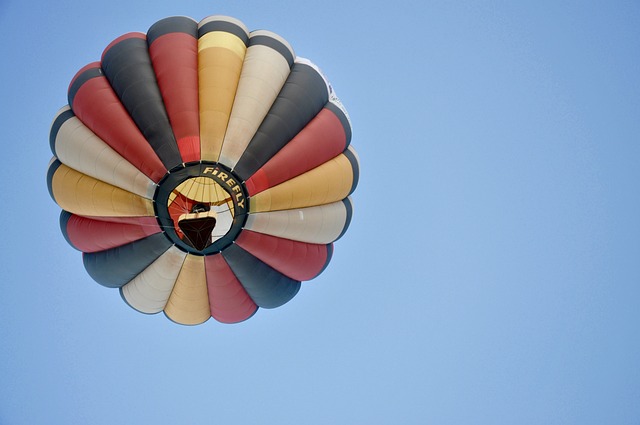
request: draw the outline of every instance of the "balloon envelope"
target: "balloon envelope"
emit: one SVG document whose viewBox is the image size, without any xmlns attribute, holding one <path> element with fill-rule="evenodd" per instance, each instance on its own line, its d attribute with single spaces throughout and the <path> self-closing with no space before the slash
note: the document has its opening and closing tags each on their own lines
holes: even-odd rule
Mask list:
<svg viewBox="0 0 640 425">
<path fill-rule="evenodd" d="M 212 317 L 227 324 L 246 320 L 260 308 L 276 308 L 294 298 L 303 281 L 312 279 L 322 272 L 332 257 L 333 243 L 344 234 L 351 220 L 352 204 L 349 197 L 358 183 L 358 157 L 350 145 L 351 129 L 348 115 L 323 74 L 308 60 L 297 57 L 288 42 L 271 31 L 249 31 L 240 20 L 223 16 L 211 16 L 198 22 L 186 17 L 170 17 L 157 22 L 145 33 L 127 33 L 106 46 L 100 60 L 81 68 L 69 84 L 68 104 L 59 111 L 51 125 L 50 142 L 54 157 L 50 163 L 47 177 L 50 194 L 62 209 L 60 223 L 63 235 L 72 246 L 83 252 L 83 262 L 90 276 L 104 286 L 118 288 L 123 299 L 136 310 L 149 314 L 164 312 L 169 319 L 182 324 L 200 324 Z"/>
</svg>

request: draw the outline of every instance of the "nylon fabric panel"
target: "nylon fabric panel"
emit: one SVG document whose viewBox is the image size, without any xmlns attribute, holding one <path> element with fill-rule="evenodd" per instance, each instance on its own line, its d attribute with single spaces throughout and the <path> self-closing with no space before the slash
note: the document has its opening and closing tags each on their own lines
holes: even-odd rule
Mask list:
<svg viewBox="0 0 640 425">
<path fill-rule="evenodd" d="M 184 17 L 172 17 L 158 22 L 149 29 L 148 34 L 153 34 L 153 39 L 148 39 L 149 45 L 149 52 L 157 80 L 183 163 L 200 160 L 200 151 L 198 97 L 198 59 L 197 24 L 194 20 Z"/>
<path fill-rule="evenodd" d="M 243 321 L 254 315 L 258 308 L 237 279 L 221 254 L 214 255 L 205 257 L 205 264 L 209 301 L 211 316 L 218 321 L 224 323 L 235 323 Z"/>
<path fill-rule="evenodd" d="M 211 316 L 210 312 L 204 261 L 204 257 L 187 254 L 185 260 L 164 310 L 166 316 L 176 323 L 188 325 L 194 325 L 202 323 L 208 320 Z"/>
<path fill-rule="evenodd" d="M 53 197 L 57 204 L 63 209 L 78 215 L 89 216 L 155 216 L 152 201 L 86 175 L 58 162 L 50 178 L 50 189 Z"/>
<path fill-rule="evenodd" d="M 236 242 L 239 246 L 263 262 L 291 279 L 303 281 L 311 280 L 322 272 L 330 261 L 332 250 L 331 245 L 310 244 L 249 231 L 245 229 L 239 236 Z"/>
<path fill-rule="evenodd" d="M 149 53 L 145 35 L 140 33 L 131 33 L 120 37 L 110 44 L 102 55 L 102 68 L 112 87 L 139 129 L 165 166 L 168 170 L 183 163 L 171 127 L 156 80 Z"/>
<path fill-rule="evenodd" d="M 242 21 L 232 17 L 223 15 L 213 15 L 205 18 L 198 23 L 198 37 L 201 37 L 211 32 L 226 32 L 234 35 L 237 37 L 246 45 L 248 44 L 249 31 Z"/>
<path fill-rule="evenodd" d="M 251 196 L 277 185 L 314 168 L 342 153 L 349 143 L 347 135 L 351 133 L 344 128 L 344 123 L 349 123 L 337 116 L 335 109 L 325 107 L 305 126 L 303 130 L 299 133 L 246 182 L 246 188 Z"/>
<path fill-rule="evenodd" d="M 101 139 L 153 181 L 157 183 L 166 173 L 166 169 L 162 162 L 147 141 L 123 106 L 104 75 L 99 63 L 93 63 L 80 70 L 73 79 L 69 89 L 69 104 L 77 117 Z"/>
<path fill-rule="evenodd" d="M 147 32 L 146 37 L 148 44 L 152 44 L 160 37 L 165 35 L 183 33 L 192 36 L 197 39 L 198 35 L 198 24 L 194 19 L 184 16 L 172 16 L 159 20 L 152 25 Z"/>
<path fill-rule="evenodd" d="M 256 30 L 251 32 L 249 42 L 249 46 L 264 45 L 269 47 L 279 52 L 286 60 L 290 68 L 295 61 L 295 53 L 291 45 L 282 37 L 272 31 L 264 30 Z"/>
<path fill-rule="evenodd" d="M 72 113 L 69 107 L 64 107 L 59 112 L 52 126 L 50 135 L 54 152 L 61 162 L 78 171 L 151 200 L 156 187 L 152 181 L 98 137 L 77 118 Z"/>
<path fill-rule="evenodd" d="M 139 217 L 139 224 L 119 223 L 99 220 L 76 215 L 63 210 L 60 219 L 61 230 L 70 244 L 77 249 L 84 252 L 94 252 L 101 251 L 124 245 L 162 231 L 154 217 Z"/>
<path fill-rule="evenodd" d="M 342 201 L 320 206 L 298 209 L 250 214 L 245 225 L 245 229 L 286 239 L 318 244 L 328 244 L 337 240 L 348 228 L 352 214 L 351 200 L 347 198 Z"/>
<path fill-rule="evenodd" d="M 232 244 L 221 253 L 237 278 L 240 282 L 255 304 L 263 308 L 275 308 L 280 306 L 291 300 L 297 293 L 300 288 L 300 282 L 292 279 L 282 274 L 261 261 L 240 247 L 236 244 Z"/>
<path fill-rule="evenodd" d="M 311 66 L 300 63 L 295 63 L 283 87 L 271 108 L 233 170 L 242 180 L 247 180 L 298 133 L 317 115 L 327 102 L 329 95 L 326 83 L 322 76 Z"/>
<path fill-rule="evenodd" d="M 342 154 L 337 157 L 322 164 L 314 169 L 274 187 L 260 193 L 251 198 L 251 213 L 257 212 L 292 209 L 327 204 L 341 200 L 348 196 L 352 190 L 356 173 L 354 169 L 357 165 L 352 163 L 346 155 Z"/>
<path fill-rule="evenodd" d="M 59 109 L 51 124 L 50 129 L 49 136 L 50 148 L 54 156 L 58 157 L 57 156 L 55 148 L 55 143 L 58 132 L 60 128 L 66 121 L 75 116 L 68 105 L 67 105 Z"/>
<path fill-rule="evenodd" d="M 104 286 L 114 288 L 120 288 L 134 278 L 145 269 L 173 245 L 163 234 L 159 233 L 129 244 L 103 251 L 83 254 L 83 260 L 85 268 L 89 274 L 95 281 Z"/>
<path fill-rule="evenodd" d="M 163 311 L 170 296 L 187 254 L 176 247 L 172 246 L 132 280 L 126 284 L 121 289 L 121 296 L 130 306 L 138 311 L 149 314 L 154 314 Z"/>
<path fill-rule="evenodd" d="M 240 76 L 246 48 L 245 42 L 234 34 L 222 31 L 214 31 L 202 35 L 198 40 L 198 70 L 200 125 L 201 155 L 203 160 L 218 161 L 219 155 L 229 119 Z"/>
<path fill-rule="evenodd" d="M 220 161 L 228 166 L 233 168 L 238 161 L 277 97 L 289 74 L 291 65 L 281 52 L 264 44 L 249 45 L 245 56 L 239 83 L 220 156 Z M 281 42 L 279 37 L 274 34 L 262 31 L 257 33 L 259 37 L 269 37 L 275 43 L 280 43 L 293 56 L 293 50 Z M 251 37 L 256 35 L 252 32 Z"/>
</svg>

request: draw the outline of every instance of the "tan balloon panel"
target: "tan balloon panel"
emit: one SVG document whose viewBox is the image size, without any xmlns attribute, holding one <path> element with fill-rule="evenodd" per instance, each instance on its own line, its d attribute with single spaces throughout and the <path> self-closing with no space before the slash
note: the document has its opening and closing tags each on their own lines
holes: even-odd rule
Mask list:
<svg viewBox="0 0 640 425">
<path fill-rule="evenodd" d="M 58 205 L 65 210 L 78 215 L 102 217 L 138 216 L 151 216 L 155 215 L 152 201 L 129 192 L 72 169 L 64 164 L 60 164 L 52 178 L 51 187 L 53 196 Z"/>
<path fill-rule="evenodd" d="M 193 325 L 202 323 L 208 320 L 211 315 L 209 304 L 204 261 L 204 257 L 188 254 L 176 281 L 164 311 L 168 318 L 176 322 L 182 324 Z"/>
<path fill-rule="evenodd" d="M 309 171 L 272 188 L 262 192 L 251 198 L 251 213 L 259 212 L 292 209 L 326 204 L 341 200 L 347 197 L 351 192 L 355 177 L 353 165 L 346 155 L 342 154 Z"/>
<path fill-rule="evenodd" d="M 178 193 L 197 202 L 219 205 L 226 202 L 230 199 L 230 194 L 212 179 L 207 177 L 194 177 L 180 184 L 169 197 L 170 202 L 173 202 Z M 230 208 L 233 208 L 231 204 Z"/>
<path fill-rule="evenodd" d="M 199 88 L 200 126 L 201 154 L 203 160 L 218 161 L 219 156 L 234 100 L 245 54 L 247 48 L 245 42 L 236 35 L 225 31 L 215 30 L 201 36 L 198 41 L 198 66 Z M 202 28 L 206 24 L 217 21 L 232 22 L 244 31 L 248 39 L 248 30 L 238 20 L 231 20 L 226 17 L 212 17 L 201 22 L 199 27 Z"/>
</svg>

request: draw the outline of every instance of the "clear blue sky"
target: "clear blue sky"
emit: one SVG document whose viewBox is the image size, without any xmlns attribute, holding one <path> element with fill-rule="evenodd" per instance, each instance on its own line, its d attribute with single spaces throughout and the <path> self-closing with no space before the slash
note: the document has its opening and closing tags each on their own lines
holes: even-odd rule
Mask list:
<svg viewBox="0 0 640 425">
<path fill-rule="evenodd" d="M 0 425 L 68 424 L 442 424 L 639 424 L 640 415 L 640 4 L 636 1 L 554 1 L 532 2 L 478 1 L 313 2 L 309 1 L 86 1 L 34 2 L 0 1 L 0 65 L 4 206 L 0 316 Z M 305 283 L 296 298 L 277 310 L 262 310 L 247 322 L 227 326 L 211 320 L 198 327 L 179 327 L 160 315 L 144 316 L 124 305 L 117 292 L 94 283 L 83 269 L 80 253 L 68 246 L 58 230 L 59 209 L 47 194 L 45 174 L 50 155 L 48 136 L 50 122 L 65 100 L 68 83 L 79 68 L 98 59 L 109 42 L 125 32 L 143 31 L 163 17 L 182 14 L 199 20 L 214 13 L 239 17 L 250 29 L 270 29 L 288 39 L 298 55 L 313 59 L 328 76 L 353 119 L 353 140 L 361 161 L 360 185 L 354 195 L 355 213 L 350 230 L 337 244 L 331 266 L 317 279 Z"/>
</svg>

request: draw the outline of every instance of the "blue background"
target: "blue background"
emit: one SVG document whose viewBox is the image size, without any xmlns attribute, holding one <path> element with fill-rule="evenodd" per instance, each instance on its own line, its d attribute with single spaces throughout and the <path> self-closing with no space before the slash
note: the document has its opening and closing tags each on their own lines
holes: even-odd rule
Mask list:
<svg viewBox="0 0 640 425">
<path fill-rule="evenodd" d="M 0 311 L 0 424 L 182 424 L 199 423 L 268 424 L 638 424 L 640 420 L 640 47 L 640 4 L 636 1 L 397 1 L 393 2 L 297 1 L 85 1 L 35 2 L 0 1 L 0 51 L 3 230 Z M 199 20 L 214 13 L 239 17 L 250 29 L 270 29 L 288 39 L 298 55 L 312 59 L 326 73 L 353 119 L 353 140 L 361 161 L 360 183 L 354 195 L 355 213 L 349 232 L 337 242 L 333 260 L 323 275 L 305 284 L 294 300 L 277 310 L 261 310 L 247 322 L 227 326 L 211 320 L 198 327 L 177 326 L 161 315 L 144 316 L 127 307 L 116 291 L 99 286 L 84 271 L 80 254 L 67 245 L 58 228 L 59 209 L 47 194 L 45 174 L 50 157 L 48 128 L 58 108 L 66 104 L 66 88 L 78 68 L 99 59 L 102 51 L 115 37 L 130 31 L 145 32 L 157 19 L 182 14 Z"/>
</svg>

